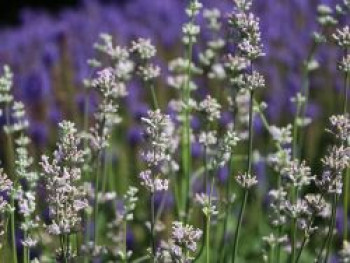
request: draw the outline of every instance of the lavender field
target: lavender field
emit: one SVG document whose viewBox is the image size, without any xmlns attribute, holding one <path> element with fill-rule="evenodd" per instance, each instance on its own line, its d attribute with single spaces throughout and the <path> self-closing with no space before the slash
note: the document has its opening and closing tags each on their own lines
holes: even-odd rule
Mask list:
<svg viewBox="0 0 350 263">
<path fill-rule="evenodd" d="M 75 5 L 63 7 L 55 12 L 27 7 L 18 11 L 18 24 L 0 26 L 0 263 L 89 263 L 112 262 L 191 263 L 232 262 L 307 263 L 350 262 L 350 0 L 81 0 Z"/>
</svg>

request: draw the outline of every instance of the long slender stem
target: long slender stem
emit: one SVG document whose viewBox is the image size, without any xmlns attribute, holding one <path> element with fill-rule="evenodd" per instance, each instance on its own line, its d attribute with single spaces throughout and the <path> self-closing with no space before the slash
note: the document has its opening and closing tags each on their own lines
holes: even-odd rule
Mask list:
<svg viewBox="0 0 350 263">
<path fill-rule="evenodd" d="M 101 170 L 102 154 L 102 152 L 100 152 L 98 157 L 97 160 L 97 171 L 95 177 L 95 191 L 94 196 L 95 194 L 94 207 L 94 245 L 96 248 L 98 241 L 98 202 L 99 202 L 98 198 L 99 188 L 99 178 Z"/>
<path fill-rule="evenodd" d="M 253 116 L 254 92 L 252 89 L 250 92 L 250 97 L 249 116 L 249 139 L 248 158 L 247 169 L 247 173 L 250 174 L 252 169 L 252 160 L 253 142 Z"/>
<path fill-rule="evenodd" d="M 318 42 L 314 41 L 313 41 L 307 57 L 305 61 L 303 66 L 302 79 L 302 94 L 305 99 L 304 103 L 301 105 L 300 114 L 301 119 L 304 120 L 306 116 L 306 111 L 309 98 L 310 80 L 310 74 L 309 65 L 318 47 Z M 299 137 L 299 145 L 303 145 L 303 144 L 305 136 L 304 134 L 300 136 Z M 302 134 L 303 125 L 300 128 L 300 134 Z M 300 155 L 301 153 L 299 150 L 298 154 Z"/>
<path fill-rule="evenodd" d="M 15 205 L 14 194 L 13 190 L 10 196 L 10 203 L 13 210 L 11 211 L 10 216 L 10 224 L 12 253 L 12 257 L 13 263 L 18 263 L 17 252 L 16 238 L 15 231 Z M 14 150 L 12 137 L 10 133 L 7 134 L 8 150 L 8 173 L 11 178 L 11 176 L 13 177 L 13 181 L 16 182 L 16 180 L 13 167 L 14 161 Z M 10 127 L 10 106 L 8 103 L 6 106 L 6 125 Z M 14 188 L 16 189 L 16 185 Z"/>
<path fill-rule="evenodd" d="M 203 237 L 203 239 L 199 252 L 196 256 L 194 262 L 195 262 L 199 259 L 202 254 L 204 250 L 204 246 L 206 249 L 206 259 L 207 261 L 210 256 L 209 248 L 210 238 L 210 232 L 209 234 L 210 228 L 210 220 L 208 215 L 203 215 L 204 229 L 205 229 Z M 208 170 L 207 153 L 207 149 L 205 145 L 204 148 L 203 162 L 204 168 L 204 182 L 203 180 L 204 189 L 205 193 L 207 193 L 208 179 Z M 211 190 L 210 192 L 210 197 L 211 195 Z"/>
<path fill-rule="evenodd" d="M 308 240 L 308 236 L 306 235 L 305 235 L 302 242 L 298 253 L 296 258 L 295 263 L 298 263 L 301 257 L 302 253 L 303 250 L 306 245 L 306 244 Z M 309 232 L 309 229 L 308 230 Z"/>
<path fill-rule="evenodd" d="M 30 262 L 30 247 L 28 247 L 27 250 L 27 255 L 28 263 Z"/>
<path fill-rule="evenodd" d="M 247 173 L 250 174 L 252 169 L 252 161 L 253 139 L 253 114 L 254 94 L 254 90 L 251 90 L 250 93 L 249 117 L 249 133 L 248 152 Z M 243 219 L 243 217 L 248 197 L 248 189 L 244 189 L 244 194 L 239 215 L 239 219 L 236 228 L 234 241 L 232 262 L 234 263 L 236 259 L 238 247 L 239 237 L 239 235 Z"/>
<path fill-rule="evenodd" d="M 155 215 L 154 198 L 154 194 L 152 191 L 150 201 L 151 202 L 150 207 L 151 205 L 151 223 L 150 227 L 151 235 L 151 240 L 152 258 L 152 262 L 155 262 L 156 249 L 155 240 Z"/>
<path fill-rule="evenodd" d="M 241 207 L 240 209 L 238 222 L 236 227 L 234 243 L 233 250 L 233 254 L 232 263 L 236 262 L 237 253 L 239 240 L 239 235 L 243 219 L 243 217 L 247 201 L 248 197 L 248 189 L 245 189 L 244 191 L 244 195 L 242 200 Z"/>
<path fill-rule="evenodd" d="M 297 246 L 296 248 L 297 238 L 297 218 L 293 218 L 292 223 L 291 236 L 292 248 L 291 259 L 291 263 L 294 263 L 296 258 L 296 252 Z M 298 199 L 298 188 L 294 187 L 293 186 L 292 193 L 292 203 L 296 203 Z"/>
<path fill-rule="evenodd" d="M 154 85 L 152 84 L 148 85 L 150 86 L 150 88 L 152 96 L 153 105 L 154 109 L 159 109 L 159 106 L 156 94 Z"/>
<path fill-rule="evenodd" d="M 266 130 L 269 131 L 271 126 L 268 121 L 262 110 L 258 107 L 258 112 L 259 114 L 263 124 Z M 282 244 L 278 243 L 275 251 L 276 255 L 276 262 L 280 262 L 281 252 L 281 245 Z M 282 225 L 279 225 L 277 231 L 277 236 L 280 237 L 281 237 L 282 233 Z M 275 145 L 278 151 L 283 151 L 282 146 L 280 143 L 276 142 Z M 281 183 L 281 178 L 279 175 L 277 178 L 277 189 L 280 189 Z M 258 104 L 257 103 L 254 99 L 254 104 Z"/>
<path fill-rule="evenodd" d="M 184 136 L 184 141 L 183 145 L 184 149 L 183 158 L 183 165 L 185 180 L 185 197 L 184 195 L 185 201 L 185 206 L 186 220 L 187 222 L 189 209 L 190 193 L 190 183 L 191 161 L 191 154 L 190 131 L 190 108 L 189 110 L 190 104 L 190 84 L 192 71 L 191 66 L 193 48 L 193 44 L 191 40 L 189 41 L 187 54 L 188 64 L 187 78 L 184 92 L 185 94 L 184 98 L 185 102 L 185 119 L 184 132 L 183 130 Z"/>
<path fill-rule="evenodd" d="M 25 263 L 29 262 L 28 252 L 29 248 L 30 247 L 24 246 L 23 247 L 23 263 Z M 25 230 L 23 234 L 25 240 L 28 236 L 28 232 Z"/>
<path fill-rule="evenodd" d="M 336 209 L 337 197 L 335 193 L 334 199 L 332 204 L 332 208 L 331 219 L 329 225 L 328 233 L 326 238 L 323 242 L 320 250 L 318 254 L 316 262 L 319 263 L 321 262 L 321 259 L 325 248 L 328 243 L 329 238 L 333 235 L 334 221 L 335 223 Z"/>
<path fill-rule="evenodd" d="M 334 200 L 332 208 L 332 214 L 331 223 L 329 231 L 329 235 L 327 243 L 326 256 L 324 262 L 325 263 L 327 263 L 329 258 L 330 250 L 332 242 L 333 235 L 335 224 L 336 214 L 336 210 L 338 198 L 339 197 L 335 194 Z"/>
<path fill-rule="evenodd" d="M 89 91 L 86 87 L 85 91 L 84 102 L 83 125 L 83 129 L 84 133 L 88 133 L 89 119 Z M 84 243 L 87 244 L 90 239 L 90 230 L 89 225 L 91 220 L 91 216 L 86 213 L 84 213 L 85 229 L 85 230 L 83 234 Z M 85 182 L 88 178 L 88 171 L 84 168 L 82 175 L 82 180 Z M 85 139 L 83 144 L 84 150 L 86 150 L 88 145 L 88 141 L 89 140 Z M 89 262 L 86 256 L 84 256 L 84 263 L 85 263 Z"/>
<path fill-rule="evenodd" d="M 10 200 L 11 206 L 13 209 L 11 212 L 10 217 L 11 223 L 10 228 L 11 226 L 11 233 L 12 251 L 12 257 L 13 263 L 17 263 L 18 262 L 17 253 L 17 249 L 15 231 L 15 212 L 14 205 L 15 207 L 14 197 L 14 193 L 11 193 Z"/>
<path fill-rule="evenodd" d="M 123 244 L 124 254 L 124 258 L 123 262 L 127 263 L 126 262 L 128 261 L 127 250 L 127 222 L 125 219 L 123 223 L 124 233 L 124 239 Z"/>
<path fill-rule="evenodd" d="M 193 47 L 193 39 L 190 37 L 188 42 L 186 56 L 187 66 L 187 70 L 186 74 L 187 76 L 185 84 L 183 88 L 183 92 L 182 96 L 184 107 L 183 111 L 184 119 L 184 124 L 182 128 L 182 155 L 183 177 L 183 181 L 182 185 L 185 193 L 183 193 L 185 218 L 185 222 L 187 222 L 189 218 L 190 200 L 190 194 L 191 188 L 190 184 L 191 162 L 191 146 L 190 135 L 191 131 L 190 122 L 190 112 L 191 114 L 190 105 L 190 97 L 191 95 L 190 86 L 192 75 L 192 70 L 191 63 L 192 65 Z M 194 24 L 195 17 L 193 15 L 190 19 L 190 23 Z M 192 0 L 188 2 L 191 4 Z"/>
<path fill-rule="evenodd" d="M 292 247 L 291 259 L 291 263 L 294 263 L 295 262 L 296 254 L 296 229 L 297 219 L 295 218 L 293 218 L 292 223 L 291 237 Z"/>
<path fill-rule="evenodd" d="M 294 119 L 293 130 L 293 140 L 292 155 L 293 159 L 298 158 L 298 124 L 299 116 L 301 108 L 300 102 L 296 98 L 297 102 L 297 107 L 296 114 Z"/>
<path fill-rule="evenodd" d="M 294 118 L 293 131 L 293 140 L 292 155 L 292 159 L 295 160 L 297 159 L 299 155 L 298 142 L 298 124 L 299 116 L 301 112 L 302 103 L 299 99 L 297 94 L 296 101 L 296 107 L 297 105 L 296 113 Z M 291 263 L 294 263 L 296 258 L 296 245 L 297 223 L 297 219 L 293 218 L 292 222 L 291 231 Z M 294 185 L 291 189 L 291 199 L 292 203 L 296 203 L 298 196 L 298 190 Z"/>
<path fill-rule="evenodd" d="M 206 263 L 209 263 L 210 261 L 210 252 L 211 248 L 210 243 L 210 233 L 211 219 L 212 195 L 214 185 L 215 181 L 215 176 L 213 176 L 212 179 L 210 187 L 209 200 L 209 211 L 206 216 L 207 217 L 206 224 L 206 233 L 207 231 L 206 240 Z"/>
<path fill-rule="evenodd" d="M 274 246 L 272 246 L 270 247 L 269 256 L 269 262 L 272 263 L 274 262 Z"/>
<path fill-rule="evenodd" d="M 210 263 L 210 215 L 207 215 L 206 226 L 206 230 L 207 228 L 206 233 L 207 233 L 206 236 L 206 263 Z"/>
<path fill-rule="evenodd" d="M 350 81 L 350 76 L 349 72 L 346 72 L 344 76 L 344 94 L 343 111 L 345 115 L 348 111 L 348 97 Z M 348 54 L 347 49 L 345 52 L 345 58 Z"/>
<path fill-rule="evenodd" d="M 226 234 L 228 225 L 229 217 L 229 212 L 231 207 L 230 198 L 231 181 L 229 177 L 227 184 L 226 182 L 226 201 L 227 203 L 225 209 L 225 216 L 224 220 L 223 233 L 220 246 L 221 251 L 220 256 L 221 263 L 225 261 L 226 248 L 225 243 Z M 232 173 L 233 159 L 233 154 L 231 154 L 229 164 L 229 175 L 230 177 Z"/>
<path fill-rule="evenodd" d="M 343 206 L 344 220 L 343 235 L 343 240 L 346 241 L 348 236 L 348 220 L 349 200 L 350 182 L 349 178 L 350 174 L 350 169 L 348 168 L 347 168 L 344 175 L 345 178 L 344 183 L 344 195 Z M 349 72 L 346 72 L 344 76 L 344 96 L 343 113 L 346 114 L 348 113 L 348 92 L 350 84 L 350 81 Z M 344 53 L 345 57 L 349 54 L 347 48 Z"/>
<path fill-rule="evenodd" d="M 345 176 L 345 181 L 344 186 L 345 188 L 343 210 L 343 218 L 344 222 L 343 233 L 343 241 L 345 241 L 347 240 L 348 232 L 348 213 L 349 203 L 348 203 L 350 187 L 349 184 L 350 169 L 346 169 Z"/>
</svg>

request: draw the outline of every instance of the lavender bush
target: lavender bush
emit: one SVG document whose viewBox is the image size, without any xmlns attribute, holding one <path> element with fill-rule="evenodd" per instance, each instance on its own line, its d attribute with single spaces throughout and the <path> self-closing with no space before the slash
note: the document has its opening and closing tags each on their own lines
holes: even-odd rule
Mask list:
<svg viewBox="0 0 350 263">
<path fill-rule="evenodd" d="M 68 87 L 54 95 L 66 98 L 67 113 L 55 127 L 57 143 L 40 147 L 30 141 L 31 127 L 26 107 L 13 89 L 15 77 L 10 67 L 5 64 L 0 79 L 0 106 L 4 122 L 2 136 L 3 167 L 0 171 L 0 240 L 1 262 L 266 262 L 350 262 L 350 250 L 348 232 L 350 157 L 350 122 L 348 110 L 348 91 L 350 83 L 350 31 L 347 21 L 350 11 L 350 1 L 344 0 L 333 7 L 321 3 L 315 11 L 317 28 L 311 33 L 311 49 L 301 61 L 301 85 L 290 100 L 291 112 L 282 118 L 284 122 L 276 122 L 273 100 L 269 100 L 269 83 L 264 76 L 269 66 L 259 19 L 252 10 L 254 3 L 250 0 L 234 0 L 227 14 L 198 0 L 191 0 L 183 11 L 182 48 L 177 57 L 156 45 L 152 39 L 135 36 L 133 40 L 123 43 L 108 33 L 101 33 L 87 62 L 88 69 L 81 82 L 81 109 L 77 111 L 71 96 L 74 92 Z M 314 117 L 309 112 L 312 95 L 310 80 L 320 67 L 317 55 L 325 46 L 334 44 L 338 48 L 340 56 L 330 67 L 339 71 L 327 80 L 336 85 L 337 74 L 341 75 L 342 83 L 332 114 L 324 117 L 328 124 L 317 127 L 324 135 L 325 141 L 320 156 L 308 153 Z M 141 87 L 145 102 L 150 102 L 137 114 L 131 114 L 136 103 L 134 86 Z M 132 125 L 137 128 L 132 140 L 128 140 L 127 129 Z M 169 56 L 167 67 L 158 56 Z"/>
</svg>

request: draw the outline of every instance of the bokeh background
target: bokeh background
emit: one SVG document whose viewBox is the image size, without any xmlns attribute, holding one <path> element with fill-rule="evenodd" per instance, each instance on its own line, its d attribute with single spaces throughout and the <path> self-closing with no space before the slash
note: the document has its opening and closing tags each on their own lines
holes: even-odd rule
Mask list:
<svg viewBox="0 0 350 263">
<path fill-rule="evenodd" d="M 123 45 L 138 37 L 149 37 L 158 48 L 158 62 L 163 72 L 167 73 L 167 61 L 183 54 L 181 39 L 181 28 L 186 19 L 184 12 L 187 0 L 64 0 L 56 1 L 13 0 L 0 2 L 0 65 L 9 64 L 15 73 L 15 98 L 24 101 L 30 120 L 30 135 L 34 143 L 33 152 L 37 157 L 55 145 L 57 124 L 61 120 L 67 118 L 82 125 L 84 94 L 83 80 L 93 74 L 86 61 L 95 55 L 93 45 L 98 39 L 99 34 L 103 32 L 112 34 L 118 42 Z M 312 32 L 318 30 L 317 17 L 317 5 L 324 4 L 334 7 L 338 0 L 254 0 L 253 12 L 260 17 L 262 34 L 266 57 L 259 61 L 258 68 L 266 76 L 267 88 L 259 96 L 268 103 L 267 116 L 273 124 L 284 125 L 291 121 L 296 110 L 290 100 L 301 89 L 303 62 L 306 58 L 312 42 Z M 337 102 L 341 97 L 342 78 L 336 69 L 337 61 L 341 55 L 333 43 L 328 43 L 320 46 L 314 53 L 320 67 L 310 75 L 311 94 L 306 114 L 313 118 L 313 122 L 306 130 L 306 137 L 303 155 L 317 171 L 318 161 L 324 153 L 327 137 L 323 131 L 328 117 L 339 110 Z M 150 106 L 150 94 L 138 82 L 130 84 L 129 93 L 121 108 L 124 118 L 123 125 L 115 135 L 115 145 L 107 155 L 121 175 L 114 184 L 116 189 L 125 186 L 123 180 L 136 175 L 139 165 L 134 163 L 138 154 L 138 146 L 142 139 L 139 117 L 144 116 Z M 232 10 L 233 5 L 231 0 L 202 0 L 206 8 L 215 7 L 222 11 L 223 17 Z M 167 109 L 167 102 L 171 96 L 171 90 L 165 85 L 166 79 L 166 73 L 156 88 L 162 108 Z M 255 118 L 255 131 L 260 134 L 255 147 L 266 153 L 265 147 L 267 135 L 259 118 Z M 263 181 L 267 181 L 264 163 L 257 163 L 256 170 Z M 92 116 L 97 99 L 91 94 L 89 108 Z M 227 169 L 223 169 L 220 175 L 221 181 L 227 180 Z M 5 160 L 5 153 L 1 150 L 1 160 Z M 199 43 L 195 53 L 199 51 L 202 43 Z M 192 153 L 196 155 L 195 144 Z M 205 24 L 202 18 L 199 24 Z M 218 90 L 224 87 L 212 87 Z M 227 121 L 223 113 L 223 122 Z M 267 186 L 262 183 L 260 187 Z"/>
<path fill-rule="evenodd" d="M 31 123 L 31 134 L 37 146 L 44 146 L 50 142 L 52 124 L 54 125 L 64 117 L 78 118 L 82 109 L 82 81 L 91 73 L 86 61 L 94 55 L 93 46 L 101 32 L 111 33 L 122 44 L 126 44 L 137 37 L 150 37 L 159 49 L 159 62 L 166 71 L 166 63 L 169 59 L 182 54 L 181 45 L 181 25 L 185 20 L 184 9 L 186 0 L 107 0 L 21 1 L 0 1 L 0 65 L 9 64 L 15 72 L 16 98 L 24 101 L 30 113 Z M 261 27 L 267 56 L 259 64 L 269 84 L 263 98 L 269 103 L 268 114 L 272 121 L 276 123 L 288 120 L 289 114 L 293 114 L 293 106 L 288 99 L 301 89 L 301 72 L 303 61 L 306 57 L 312 40 L 312 32 L 317 29 L 316 16 L 317 4 L 324 3 L 334 7 L 337 1 L 306 0 L 254 0 L 254 12 L 261 18 Z M 328 116 L 336 107 L 334 97 L 342 85 L 341 78 L 337 78 L 336 62 L 339 57 L 336 47 L 325 45 L 315 52 L 321 68 L 311 76 L 311 102 L 308 108 L 308 113 L 317 120 Z M 131 87 L 127 104 L 131 115 L 136 117 L 146 111 L 145 95 L 141 87 Z M 225 15 L 232 10 L 232 0 L 203 0 L 205 7 L 218 7 Z M 129 134 L 130 140 L 134 141 L 135 127 L 130 127 Z"/>
</svg>

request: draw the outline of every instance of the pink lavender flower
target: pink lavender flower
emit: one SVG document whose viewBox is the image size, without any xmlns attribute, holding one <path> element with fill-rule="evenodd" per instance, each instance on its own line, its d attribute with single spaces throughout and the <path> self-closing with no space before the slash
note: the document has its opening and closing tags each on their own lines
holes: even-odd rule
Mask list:
<svg viewBox="0 0 350 263">
<path fill-rule="evenodd" d="M 220 114 L 221 106 L 215 98 L 213 98 L 209 95 L 207 95 L 205 99 L 199 103 L 198 108 L 198 110 L 204 114 L 206 119 L 210 122 L 216 121 L 220 118 Z"/>
<path fill-rule="evenodd" d="M 305 161 L 301 162 L 301 164 L 298 160 L 294 160 L 289 162 L 282 168 L 281 173 L 286 182 L 294 187 L 298 187 L 299 189 L 305 186 L 309 185 L 314 178 L 311 174 L 311 168 L 306 165 Z"/>
<path fill-rule="evenodd" d="M 341 29 L 337 29 L 336 33 L 333 34 L 333 39 L 336 41 L 337 45 L 345 49 L 350 47 L 350 27 L 348 26 L 346 26 Z"/>
<path fill-rule="evenodd" d="M 3 245 L 2 240 L 5 233 L 8 220 L 8 217 L 10 210 L 15 209 L 10 207 L 10 205 L 3 195 L 9 195 L 10 193 L 13 189 L 13 184 L 12 182 L 3 171 L 4 170 L 0 169 L 0 191 L 2 194 L 0 197 L 0 247 L 1 249 Z"/>
<path fill-rule="evenodd" d="M 81 229 L 82 211 L 88 207 L 88 203 L 84 189 L 80 184 L 81 174 L 81 169 L 84 159 L 84 152 L 80 149 L 81 143 L 81 139 L 78 135 L 74 123 L 65 121 L 59 124 L 60 132 L 60 139 L 57 145 L 57 149 L 53 155 L 52 161 L 47 156 L 43 155 L 41 165 L 42 169 L 42 173 L 46 181 L 47 200 L 50 213 L 50 217 L 52 221 L 47 227 L 49 234 L 56 235 L 70 234 Z"/>
<path fill-rule="evenodd" d="M 334 115 L 330 117 L 331 129 L 331 131 L 336 137 L 337 138 L 344 142 L 345 142 L 349 139 L 350 135 L 350 121 L 348 116 L 346 115 Z"/>
<path fill-rule="evenodd" d="M 256 178 L 257 177 L 247 173 L 240 173 L 236 178 L 237 183 L 243 188 L 246 189 L 248 189 L 257 184 L 258 182 Z"/>
<path fill-rule="evenodd" d="M 171 250 L 171 252 L 176 258 L 186 260 L 183 262 L 188 262 L 186 261 L 190 259 L 186 257 L 187 251 L 194 252 L 196 251 L 197 247 L 197 243 L 200 239 L 202 236 L 202 231 L 199 229 L 197 229 L 190 225 L 186 225 L 181 222 L 175 221 L 177 222 L 173 222 L 172 229 L 172 235 L 171 239 L 172 243 L 170 246 Z"/>
</svg>

